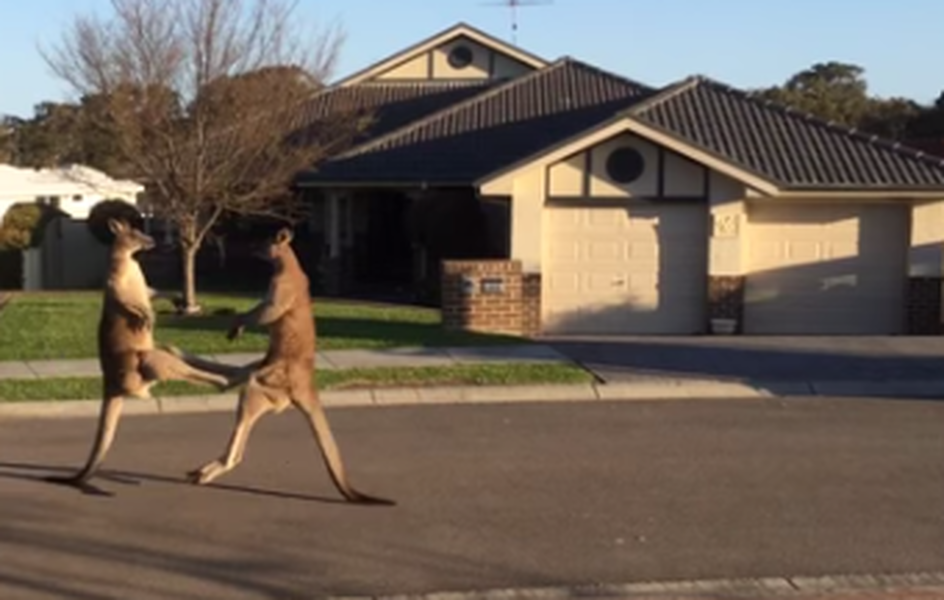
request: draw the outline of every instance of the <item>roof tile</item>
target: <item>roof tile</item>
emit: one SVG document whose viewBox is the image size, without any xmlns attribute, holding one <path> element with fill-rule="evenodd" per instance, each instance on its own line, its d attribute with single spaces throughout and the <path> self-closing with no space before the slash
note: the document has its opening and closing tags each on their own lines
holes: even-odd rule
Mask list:
<svg viewBox="0 0 944 600">
<path fill-rule="evenodd" d="M 304 114 L 301 120 L 306 123 L 317 123 L 333 114 L 367 113 L 373 117 L 373 122 L 358 139 L 358 143 L 365 143 L 447 107 L 467 99 L 486 90 L 495 83 L 487 81 L 460 81 L 451 80 L 431 82 L 371 82 L 329 89 L 313 98 L 304 109 Z"/>
</svg>

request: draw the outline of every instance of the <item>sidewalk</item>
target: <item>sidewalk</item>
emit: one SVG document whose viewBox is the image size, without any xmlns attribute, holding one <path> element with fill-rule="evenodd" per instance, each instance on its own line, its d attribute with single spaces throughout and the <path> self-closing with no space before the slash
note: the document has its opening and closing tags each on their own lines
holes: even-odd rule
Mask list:
<svg viewBox="0 0 944 600">
<path fill-rule="evenodd" d="M 503 363 L 518 363 L 543 364 L 571 362 L 567 357 L 547 345 L 536 344 L 478 347 L 437 347 L 399 348 L 368 350 L 363 349 L 321 351 L 317 353 L 316 367 L 323 370 L 383 368 L 388 367 L 447 367 L 470 364 Z M 0 361 L 0 379 L 39 379 L 63 377 L 97 377 L 101 375 L 97 358 L 85 359 L 10 361 Z M 245 364 L 262 357 L 262 353 L 201 354 L 205 358 L 228 364 Z"/>
<path fill-rule="evenodd" d="M 692 367 L 704 366 L 700 354 L 676 362 L 674 370 L 661 369 L 654 372 L 637 366 L 621 377 L 611 377 L 609 370 L 575 348 L 535 344 L 479 347 L 431 347 L 321 351 L 317 356 L 317 368 L 326 370 L 383 368 L 436 367 L 489 363 L 550 364 L 575 363 L 593 373 L 599 382 L 570 384 L 431 386 L 343 389 L 322 391 L 321 398 L 326 406 L 347 407 L 473 403 L 716 400 L 760 400 L 780 398 L 828 397 L 944 400 L 944 376 L 928 370 L 879 372 L 880 378 L 865 376 L 858 370 L 825 373 L 811 372 L 720 373 L 700 372 Z M 0 379 L 42 379 L 60 377 L 100 377 L 97 359 L 0 362 Z M 224 411 L 233 410 L 232 394 L 208 395 L 160 396 L 127 404 L 128 412 L 145 415 Z M 100 400 L 0 402 L 0 417 L 21 416 L 95 416 L 99 410 Z M 229 364 L 244 364 L 261 357 L 256 353 L 202 355 Z M 629 351 L 636 361 L 650 359 L 657 353 L 621 346 L 623 358 Z"/>
<path fill-rule="evenodd" d="M 332 597 L 333 600 L 470 600 L 511 600 L 517 598 L 527 598 L 531 600 L 559 600 L 577 598 L 601 600 L 763 600 L 768 599 L 791 600 L 944 600 L 944 573 L 929 573 L 821 576 L 817 577 L 779 577 L 616 584 L 604 584 L 567 587 L 517 588 L 460 592 L 438 592 L 423 594 L 382 595 L 369 597 L 353 596 Z"/>
</svg>

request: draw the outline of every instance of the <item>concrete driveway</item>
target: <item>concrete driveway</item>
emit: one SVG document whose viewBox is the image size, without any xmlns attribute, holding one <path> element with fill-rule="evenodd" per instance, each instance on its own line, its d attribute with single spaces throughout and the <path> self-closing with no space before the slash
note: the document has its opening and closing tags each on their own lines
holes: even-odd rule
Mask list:
<svg viewBox="0 0 944 600">
<path fill-rule="evenodd" d="M 877 381 L 944 379 L 944 337 L 804 337 L 796 336 L 774 337 L 720 336 L 681 337 L 671 336 L 649 337 L 628 336 L 624 337 L 546 337 L 542 341 L 589 369 L 608 384 L 663 379 L 706 379 L 736 381 L 821 381 L 854 380 Z"/>
</svg>

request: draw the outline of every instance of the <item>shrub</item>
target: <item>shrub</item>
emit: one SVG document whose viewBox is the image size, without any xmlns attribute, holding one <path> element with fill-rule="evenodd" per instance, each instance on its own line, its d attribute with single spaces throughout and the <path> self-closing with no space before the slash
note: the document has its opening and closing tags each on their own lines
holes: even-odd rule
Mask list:
<svg viewBox="0 0 944 600">
<path fill-rule="evenodd" d="M 66 215 L 62 211 L 51 206 L 32 203 L 18 203 L 9 208 L 5 214 L 0 229 L 0 249 L 15 250 L 20 250 L 41 245 L 43 236 L 48 223 L 54 219 Z"/>
</svg>

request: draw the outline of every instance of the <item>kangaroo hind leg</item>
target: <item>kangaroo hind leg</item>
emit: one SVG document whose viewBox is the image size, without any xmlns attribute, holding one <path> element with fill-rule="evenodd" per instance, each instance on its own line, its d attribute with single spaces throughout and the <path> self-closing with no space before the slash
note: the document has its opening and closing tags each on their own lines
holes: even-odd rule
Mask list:
<svg viewBox="0 0 944 600">
<path fill-rule="evenodd" d="M 145 379 L 154 382 L 162 382 L 171 380 L 213 385 L 222 390 L 231 387 L 231 379 L 225 375 L 198 368 L 165 350 L 155 349 L 140 353 L 140 371 Z M 239 369 L 234 367 L 230 374 L 235 374 Z"/>
<path fill-rule="evenodd" d="M 51 476 L 46 479 L 56 483 L 63 483 L 78 486 L 82 486 L 95 475 L 103 462 L 114 440 L 120 419 L 123 401 L 123 397 L 119 395 L 107 395 L 104 399 L 100 411 L 99 419 L 93 445 L 85 465 L 82 469 L 73 475 L 65 476 Z"/>
<path fill-rule="evenodd" d="M 394 501 L 388 499 L 367 495 L 355 489 L 350 483 L 346 474 L 340 452 L 332 432 L 324 410 L 319 399 L 317 390 L 311 387 L 306 387 L 299 392 L 293 393 L 292 402 L 306 417 L 330 476 L 338 491 L 349 501 L 353 503 L 389 505 L 395 505 Z"/>
<path fill-rule="evenodd" d="M 187 474 L 188 479 L 193 483 L 203 485 L 234 469 L 242 460 L 253 427 L 261 417 L 274 409 L 273 404 L 263 390 L 251 382 L 241 393 L 237 409 L 236 420 L 227 448 L 223 455 L 218 459 L 211 461 Z"/>
</svg>

